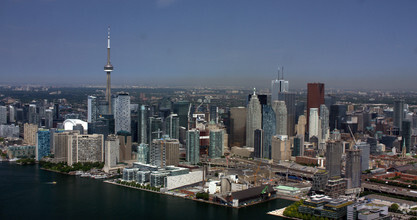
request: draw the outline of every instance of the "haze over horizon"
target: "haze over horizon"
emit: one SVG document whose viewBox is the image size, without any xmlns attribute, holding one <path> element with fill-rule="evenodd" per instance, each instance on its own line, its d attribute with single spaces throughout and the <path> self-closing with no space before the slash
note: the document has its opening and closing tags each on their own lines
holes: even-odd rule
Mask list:
<svg viewBox="0 0 417 220">
<path fill-rule="evenodd" d="M 111 61 L 114 67 L 112 85 L 211 86 L 240 86 L 270 88 L 271 80 L 276 78 L 278 66 L 284 66 L 286 80 L 290 80 L 290 89 L 305 88 L 308 82 L 324 82 L 327 88 L 388 89 L 414 89 L 417 82 L 417 28 L 417 1 L 306 1 L 281 1 L 267 0 L 258 2 L 242 0 L 212 1 L 168 0 L 121 1 L 106 0 L 102 1 L 16 0 L 0 1 L 0 59 L 2 84 L 23 84 L 27 83 L 53 85 L 105 85 L 106 75 L 102 68 L 106 62 L 107 25 L 111 25 Z"/>
</svg>

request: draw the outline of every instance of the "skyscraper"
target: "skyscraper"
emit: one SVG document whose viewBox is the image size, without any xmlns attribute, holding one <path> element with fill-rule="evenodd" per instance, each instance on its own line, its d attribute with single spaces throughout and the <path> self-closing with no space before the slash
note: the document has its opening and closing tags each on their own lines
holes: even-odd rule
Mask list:
<svg viewBox="0 0 417 220">
<path fill-rule="evenodd" d="M 210 121 L 214 121 L 217 125 L 218 121 L 218 107 L 215 105 L 210 105 Z"/>
<path fill-rule="evenodd" d="M 289 90 L 289 82 L 284 80 L 283 77 L 283 67 L 281 67 L 281 71 L 279 68 L 278 71 L 278 75 L 277 79 L 271 81 L 271 102 L 280 100 L 278 98 L 279 95 L 277 94 L 284 92 L 288 92 Z M 281 72 L 282 76 L 280 78 L 280 74 Z"/>
<path fill-rule="evenodd" d="M 271 155 L 271 159 L 275 160 L 274 161 L 274 162 L 278 162 L 282 160 L 290 160 L 291 154 L 292 154 L 291 149 L 291 142 L 286 135 L 277 135 L 272 138 Z"/>
<path fill-rule="evenodd" d="M 278 99 L 281 101 L 284 101 L 286 106 L 287 112 L 287 135 L 290 136 L 294 136 L 295 134 L 295 126 L 296 120 L 295 116 L 296 116 L 295 93 L 285 92 L 281 92 L 283 93 L 279 93 Z"/>
<path fill-rule="evenodd" d="M 121 131 L 117 133 L 119 140 L 119 157 L 120 161 L 127 161 L 132 159 L 132 155 L 131 157 L 132 151 L 132 138 L 129 132 L 123 131 Z"/>
<path fill-rule="evenodd" d="M 110 25 L 108 28 L 107 47 L 107 63 L 104 67 L 104 70 L 107 74 L 107 81 L 105 97 L 106 100 L 108 105 L 108 114 L 112 114 L 112 107 L 111 102 L 112 104 L 111 95 L 111 77 L 110 75 L 113 70 L 113 67 L 110 61 Z"/>
<path fill-rule="evenodd" d="M 322 143 L 326 142 L 329 138 L 330 133 L 329 128 L 329 111 L 326 106 L 327 105 L 322 104 L 321 106 L 320 104 L 320 124 L 321 122 L 320 131 L 321 136 L 320 139 L 320 143 Z"/>
<path fill-rule="evenodd" d="M 276 115 L 274 111 L 271 106 L 267 105 L 263 107 L 262 119 L 263 123 L 262 125 L 263 135 L 263 145 L 261 154 L 262 158 L 266 158 L 270 159 L 271 157 L 271 152 L 272 138 L 276 133 Z"/>
<path fill-rule="evenodd" d="M 397 100 L 395 101 L 394 102 L 394 126 L 398 128 L 401 132 L 402 130 L 402 122 L 404 119 L 404 100 Z"/>
<path fill-rule="evenodd" d="M 88 115 L 87 122 L 89 123 L 93 123 L 97 121 L 98 112 L 97 99 L 95 96 L 88 96 Z"/>
<path fill-rule="evenodd" d="M 287 135 L 287 108 L 284 101 L 275 101 L 272 103 L 272 107 L 275 113 L 276 117 L 276 131 L 275 135 Z"/>
<path fill-rule="evenodd" d="M 163 131 L 162 127 L 163 123 L 162 118 L 149 117 L 148 132 L 149 137 L 148 138 L 148 143 L 151 144 L 154 139 L 160 139 L 162 136 Z"/>
<path fill-rule="evenodd" d="M 309 125 L 310 109 L 313 108 L 319 108 L 321 104 L 325 104 L 324 95 L 325 91 L 324 84 L 322 83 L 308 83 L 307 86 L 307 128 Z"/>
<path fill-rule="evenodd" d="M 30 124 L 34 124 L 38 125 L 39 120 L 38 122 L 37 106 L 34 104 L 30 104 L 28 107 L 28 120 Z"/>
<path fill-rule="evenodd" d="M 178 166 L 179 162 L 179 144 L 178 140 L 174 139 L 168 139 L 161 139 L 153 140 L 151 145 L 150 152 L 150 163 L 155 166 L 162 167 L 168 166 L 171 165 Z"/>
<path fill-rule="evenodd" d="M 303 156 L 304 154 L 304 135 L 298 135 L 294 137 L 293 142 L 293 147 L 292 156 Z"/>
<path fill-rule="evenodd" d="M 14 106 L 10 105 L 9 106 L 9 113 L 8 111 L 9 117 L 9 123 L 14 123 L 16 120 L 15 115 L 15 111 L 16 111 Z"/>
<path fill-rule="evenodd" d="M 211 131 L 210 129 L 209 140 L 209 157 L 212 158 L 218 158 L 222 156 L 223 156 L 224 150 L 223 146 L 224 144 L 224 139 L 223 141 L 224 135 L 224 130 L 220 129 L 212 129 Z"/>
<path fill-rule="evenodd" d="M 173 108 L 174 113 L 178 115 L 179 119 L 179 125 L 182 127 L 186 127 L 184 128 L 188 129 L 188 119 L 191 105 L 189 101 L 184 101 L 181 101 L 174 103 Z"/>
<path fill-rule="evenodd" d="M 110 168 L 111 168 L 115 167 L 120 160 L 119 155 L 119 145 L 120 147 L 119 138 L 115 135 L 109 135 L 107 138 L 106 142 L 105 140 L 105 158 L 104 163 L 105 161 L 104 170 L 108 172 Z"/>
<path fill-rule="evenodd" d="M 131 120 L 130 101 L 130 97 L 128 93 L 120 93 L 117 95 L 114 115 L 115 121 L 115 133 L 116 133 L 120 131 L 124 131 L 131 132 Z"/>
<path fill-rule="evenodd" d="M 369 169 L 370 151 L 370 145 L 368 143 L 364 142 L 361 142 L 356 145 L 357 150 L 358 149 L 361 150 L 361 171 L 364 171 Z"/>
<path fill-rule="evenodd" d="M 38 129 L 38 125 L 34 124 L 30 124 L 26 123 L 24 125 L 24 143 L 29 144 L 27 145 L 35 146 L 36 144 L 36 137 Z"/>
<path fill-rule="evenodd" d="M 405 120 L 403 120 L 402 123 L 402 138 L 405 144 L 406 148 L 406 152 L 409 153 L 410 153 L 411 147 L 411 138 L 412 132 L 411 125 L 411 121 Z"/>
<path fill-rule="evenodd" d="M 102 134 L 83 135 L 79 134 L 74 134 L 69 136 L 69 140 L 68 141 L 69 145 L 68 154 L 68 165 L 72 165 L 73 163 L 84 162 L 104 162 L 104 138 Z"/>
<path fill-rule="evenodd" d="M 179 118 L 177 114 L 171 114 L 167 117 L 166 117 L 164 122 L 165 126 L 165 135 L 168 135 L 170 138 L 175 139 L 179 139 Z"/>
<path fill-rule="evenodd" d="M 326 147 L 326 156 L 325 154 L 326 160 L 326 170 L 327 170 L 329 174 L 329 178 L 335 177 L 339 177 L 340 179 L 341 173 L 341 164 L 343 148 L 342 142 L 338 141 L 328 141 Z"/>
<path fill-rule="evenodd" d="M 350 149 L 346 150 L 346 165 L 345 169 L 346 173 L 346 178 L 348 179 L 347 186 L 348 189 L 361 187 L 361 156 L 360 158 L 361 151 L 358 149 Z"/>
<path fill-rule="evenodd" d="M 304 115 L 300 115 L 298 119 L 296 132 L 298 136 L 299 135 L 305 136 L 306 124 L 306 117 Z"/>
<path fill-rule="evenodd" d="M 230 132 L 231 130 L 230 137 L 230 146 L 236 146 L 241 147 L 245 146 L 246 138 L 246 131 L 247 109 L 244 107 L 232 107 L 230 110 Z"/>
<path fill-rule="evenodd" d="M 50 139 L 50 131 L 45 129 L 41 129 L 37 131 L 36 151 L 36 155 L 35 159 L 39 161 L 40 160 L 44 157 L 49 155 L 51 153 L 50 148 L 51 150 Z"/>
<path fill-rule="evenodd" d="M 314 137 L 312 136 L 319 138 L 319 123 L 318 108 L 311 108 L 310 110 L 309 121 L 308 126 L 309 124 L 309 138 Z"/>
<path fill-rule="evenodd" d="M 7 124 L 7 107 L 5 106 L 0 106 L 0 124 Z"/>
<path fill-rule="evenodd" d="M 187 137 L 186 138 L 186 160 L 192 164 L 196 164 L 200 162 L 199 154 L 200 150 L 200 131 L 196 129 L 191 129 L 193 130 L 188 130 L 186 133 Z"/>
<path fill-rule="evenodd" d="M 147 129 L 149 113 L 149 107 L 144 105 L 141 105 L 139 110 L 138 117 L 138 142 L 141 143 L 148 143 L 148 137 L 147 133 L 148 129 Z"/>
<path fill-rule="evenodd" d="M 261 105 L 258 98 L 256 94 L 256 90 L 254 88 L 254 93 L 251 98 L 249 103 L 248 104 L 247 112 L 246 131 L 246 146 L 249 147 L 253 147 L 254 145 L 254 131 L 257 129 L 261 129 L 262 125 L 262 114 Z"/>
<path fill-rule="evenodd" d="M 254 158 L 263 158 L 263 143 L 264 133 L 262 129 L 256 129 L 254 132 Z"/>
<path fill-rule="evenodd" d="M 53 127 L 53 113 L 52 109 L 46 109 L 45 112 L 45 127 L 48 128 L 48 129 Z"/>
<path fill-rule="evenodd" d="M 342 104 L 333 104 L 335 105 L 331 105 L 330 109 L 329 118 L 329 127 L 330 131 L 332 131 L 336 129 L 341 130 L 341 124 L 346 120 L 346 116 L 347 106 Z M 346 131 L 344 132 L 348 132 L 350 131 Z"/>
<path fill-rule="evenodd" d="M 138 162 L 146 164 L 150 163 L 149 162 L 149 145 L 147 144 L 141 143 L 138 147 L 137 152 L 137 156 Z"/>
</svg>

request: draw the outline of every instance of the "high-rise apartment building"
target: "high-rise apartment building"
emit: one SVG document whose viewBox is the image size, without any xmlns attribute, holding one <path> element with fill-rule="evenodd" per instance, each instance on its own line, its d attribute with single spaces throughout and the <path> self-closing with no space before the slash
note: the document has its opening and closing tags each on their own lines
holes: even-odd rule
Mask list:
<svg viewBox="0 0 417 220">
<path fill-rule="evenodd" d="M 31 124 L 25 123 L 24 126 L 24 143 L 29 144 L 27 145 L 35 146 L 36 144 L 36 138 L 38 129 L 38 125 L 36 124 Z"/>
<path fill-rule="evenodd" d="M 123 132 L 119 132 L 118 135 L 120 145 L 119 148 L 119 157 L 120 161 L 128 161 L 132 159 L 132 155 L 131 157 L 132 151 L 132 138 L 130 134 L 131 133 Z"/>
<path fill-rule="evenodd" d="M 361 173 L 362 175 L 361 166 L 361 151 L 358 149 L 349 149 L 347 150 L 346 151 L 346 168 L 345 166 L 346 178 L 348 179 L 347 183 L 347 187 L 348 189 L 353 188 L 360 188 L 361 186 Z"/>
<path fill-rule="evenodd" d="M 7 107 L 5 106 L 0 106 L 0 124 L 7 124 Z"/>
<path fill-rule="evenodd" d="M 339 177 L 340 179 L 341 173 L 341 164 L 342 158 L 343 146 L 342 142 L 338 141 L 328 141 L 326 145 L 326 155 L 325 153 L 326 161 L 326 170 L 327 170 L 329 174 L 329 178 L 335 177 Z"/>
<path fill-rule="evenodd" d="M 152 165 L 157 166 L 163 168 L 163 167 L 171 165 L 178 166 L 179 162 L 179 141 L 175 139 L 171 139 L 167 138 L 169 139 L 154 139 L 152 142 L 150 149 L 150 162 Z"/>
<path fill-rule="evenodd" d="M 329 111 L 326 106 L 324 104 L 320 106 L 320 118 L 319 116 L 320 122 L 320 143 L 322 143 L 326 142 L 329 138 L 330 134 L 329 125 Z"/>
<path fill-rule="evenodd" d="M 9 105 L 8 109 L 9 107 L 8 115 L 9 113 L 9 123 L 15 123 L 16 121 L 16 110 L 14 106 L 10 105 Z"/>
<path fill-rule="evenodd" d="M 27 114 L 28 122 L 29 124 L 33 124 L 38 125 L 39 121 L 38 122 L 37 106 L 35 104 L 31 104 L 29 105 L 27 110 L 28 110 Z"/>
<path fill-rule="evenodd" d="M 165 126 L 165 135 L 167 135 L 172 139 L 179 139 L 179 118 L 177 114 L 171 114 L 167 117 L 166 117 L 164 122 Z"/>
<path fill-rule="evenodd" d="M 148 143 L 148 128 L 147 130 L 148 125 L 149 111 L 150 111 L 148 106 L 142 105 L 141 105 L 139 110 L 138 117 L 138 142 L 141 143 Z"/>
<path fill-rule="evenodd" d="M 208 153 L 210 158 L 220 158 L 222 155 L 223 157 L 224 149 L 224 130 L 222 129 L 211 129 L 209 133 L 209 151 Z"/>
<path fill-rule="evenodd" d="M 106 140 L 105 143 L 105 158 L 104 163 L 105 161 L 104 169 L 108 171 L 111 168 L 115 167 L 120 160 L 119 145 L 120 147 L 119 138 L 115 135 L 109 135 Z"/>
<path fill-rule="evenodd" d="M 36 153 L 35 159 L 39 161 L 40 160 L 44 157 L 49 155 L 51 152 L 50 135 L 50 131 L 46 129 L 39 129 L 37 132 L 36 150 L 35 154 Z"/>
<path fill-rule="evenodd" d="M 117 96 L 115 104 L 115 110 L 114 114 L 115 122 L 115 133 L 119 132 L 120 131 L 124 131 L 131 132 L 131 120 L 130 101 L 130 97 L 128 93 L 119 93 Z"/>
<path fill-rule="evenodd" d="M 361 171 L 364 171 L 369 169 L 370 153 L 370 145 L 368 143 L 364 142 L 357 143 L 355 147 L 360 150 L 361 150 L 361 155 L 360 153 L 361 161 Z"/>
<path fill-rule="evenodd" d="M 200 148 L 200 131 L 196 129 L 191 129 L 186 132 L 186 160 L 192 164 L 196 164 L 200 162 L 200 156 L 199 158 Z"/>
<path fill-rule="evenodd" d="M 210 105 L 210 121 L 212 121 L 217 124 L 218 122 L 218 110 L 219 108 L 215 105 Z"/>
<path fill-rule="evenodd" d="M 137 156 L 138 162 L 145 164 L 148 164 L 150 162 L 149 159 L 149 145 L 147 144 L 142 143 L 138 146 L 137 151 Z"/>
<path fill-rule="evenodd" d="M 75 163 L 84 162 L 104 162 L 104 138 L 102 134 L 94 134 L 88 135 L 74 134 L 67 137 L 69 137 L 68 141 L 69 145 L 68 152 L 67 157 L 68 155 L 67 162 L 69 166 Z"/>
<path fill-rule="evenodd" d="M 53 110 L 51 109 L 46 109 L 45 112 L 45 127 L 49 129 L 52 128 L 53 128 Z"/>
<path fill-rule="evenodd" d="M 154 139 L 158 139 L 162 138 L 163 130 L 163 122 L 162 118 L 158 117 L 158 118 L 153 117 L 149 117 L 148 129 L 148 133 L 149 137 L 148 138 L 148 142 L 151 143 Z"/>
<path fill-rule="evenodd" d="M 88 114 L 87 118 L 87 122 L 89 123 L 93 123 L 97 121 L 98 113 L 98 107 L 97 98 L 94 96 L 88 96 L 88 110 L 87 114 Z"/>
</svg>

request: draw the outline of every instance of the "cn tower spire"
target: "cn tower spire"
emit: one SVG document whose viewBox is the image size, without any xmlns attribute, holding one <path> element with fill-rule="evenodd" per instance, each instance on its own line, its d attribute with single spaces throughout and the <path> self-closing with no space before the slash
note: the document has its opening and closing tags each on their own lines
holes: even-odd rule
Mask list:
<svg viewBox="0 0 417 220">
<path fill-rule="evenodd" d="M 107 63 L 104 67 L 104 70 L 107 74 L 107 81 L 106 92 L 105 96 L 108 106 L 108 114 L 112 114 L 111 99 L 111 79 L 110 75 L 113 70 L 113 67 L 110 61 L 110 26 L 108 26 L 107 46 Z"/>
</svg>

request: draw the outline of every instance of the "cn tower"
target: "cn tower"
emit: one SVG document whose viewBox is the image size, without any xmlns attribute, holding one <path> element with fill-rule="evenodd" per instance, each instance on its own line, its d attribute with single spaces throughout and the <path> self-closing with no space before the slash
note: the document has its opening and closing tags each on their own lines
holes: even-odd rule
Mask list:
<svg viewBox="0 0 417 220">
<path fill-rule="evenodd" d="M 104 67 L 104 70 L 107 74 L 107 83 L 105 96 L 108 106 L 108 114 L 112 114 L 111 95 L 111 77 L 110 75 L 113 70 L 113 67 L 111 63 L 110 62 L 110 26 L 108 27 L 107 50 L 107 63 Z"/>
</svg>

